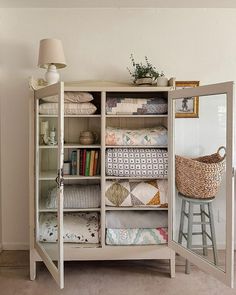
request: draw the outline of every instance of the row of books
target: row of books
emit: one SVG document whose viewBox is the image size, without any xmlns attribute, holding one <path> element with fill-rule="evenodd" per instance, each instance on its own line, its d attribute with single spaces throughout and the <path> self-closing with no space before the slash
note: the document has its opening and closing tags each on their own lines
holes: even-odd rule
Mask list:
<svg viewBox="0 0 236 295">
<path fill-rule="evenodd" d="M 71 175 L 92 176 L 99 175 L 100 173 L 100 150 L 86 149 L 79 149 L 71 152 Z"/>
</svg>

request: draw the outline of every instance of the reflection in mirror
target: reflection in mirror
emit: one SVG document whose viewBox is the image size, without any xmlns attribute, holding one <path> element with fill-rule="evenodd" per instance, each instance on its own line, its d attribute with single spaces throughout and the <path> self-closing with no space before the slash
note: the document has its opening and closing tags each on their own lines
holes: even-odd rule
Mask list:
<svg viewBox="0 0 236 295">
<path fill-rule="evenodd" d="M 175 118 L 174 124 L 175 128 L 174 148 L 175 154 L 175 183 L 176 187 L 175 202 L 175 211 L 173 215 L 174 225 L 174 240 L 178 243 L 225 271 L 226 249 L 226 160 L 227 153 L 226 140 L 226 95 L 209 96 L 199 97 L 199 118 Z M 189 273 L 190 269 L 188 261 L 186 264 L 186 272 Z M 181 99 L 177 99 L 178 103 L 181 104 Z"/>
</svg>

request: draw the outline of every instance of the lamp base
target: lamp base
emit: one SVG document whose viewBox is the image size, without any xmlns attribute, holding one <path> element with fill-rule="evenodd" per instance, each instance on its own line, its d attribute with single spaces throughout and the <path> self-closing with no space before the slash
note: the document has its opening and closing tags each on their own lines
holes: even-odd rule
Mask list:
<svg viewBox="0 0 236 295">
<path fill-rule="evenodd" d="M 49 85 L 54 84 L 58 82 L 59 82 L 60 78 L 60 76 L 55 65 L 51 64 L 51 66 L 50 64 L 45 75 L 45 79 L 48 84 Z"/>
</svg>

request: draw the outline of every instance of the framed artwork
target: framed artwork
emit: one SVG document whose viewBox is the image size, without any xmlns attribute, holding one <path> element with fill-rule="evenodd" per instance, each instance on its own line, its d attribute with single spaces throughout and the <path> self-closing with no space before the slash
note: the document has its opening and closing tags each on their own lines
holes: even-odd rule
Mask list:
<svg viewBox="0 0 236 295">
<path fill-rule="evenodd" d="M 199 116 L 199 97 L 188 97 L 190 98 L 185 98 L 176 100 L 176 118 L 198 118 Z M 199 86 L 200 81 L 176 81 L 176 90 L 179 89 L 196 87 Z"/>
</svg>

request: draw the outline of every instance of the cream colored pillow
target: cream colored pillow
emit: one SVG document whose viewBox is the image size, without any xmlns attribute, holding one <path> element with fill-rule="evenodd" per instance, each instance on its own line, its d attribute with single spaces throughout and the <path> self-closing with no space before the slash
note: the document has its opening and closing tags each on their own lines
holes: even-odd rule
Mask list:
<svg viewBox="0 0 236 295">
<path fill-rule="evenodd" d="M 87 92 L 65 92 L 64 95 L 64 102 L 67 103 L 78 103 L 89 102 L 93 100 L 94 99 L 92 95 L 93 94 L 91 94 Z M 56 103 L 58 102 L 58 95 L 53 95 L 55 96 L 51 96 L 43 98 L 42 99 L 43 102 Z"/>
</svg>

